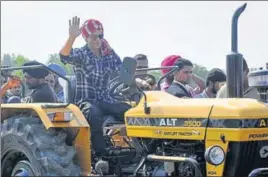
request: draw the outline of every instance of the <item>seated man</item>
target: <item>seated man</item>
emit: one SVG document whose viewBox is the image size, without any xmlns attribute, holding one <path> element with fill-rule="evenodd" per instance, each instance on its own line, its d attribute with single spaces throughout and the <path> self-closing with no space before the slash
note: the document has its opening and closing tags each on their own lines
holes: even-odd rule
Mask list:
<svg viewBox="0 0 268 177">
<path fill-rule="evenodd" d="M 23 71 L 26 84 L 29 89 L 32 90 L 31 94 L 23 100 L 22 102 L 29 103 L 56 103 L 56 97 L 54 92 L 52 88 L 45 82 L 45 77 L 50 73 L 46 70 L 42 68 L 36 68 L 34 69 L 24 69 Z M 10 78 L 7 83 L 2 86 L 1 89 L 0 93 L 1 97 L 5 94 L 8 89 L 14 86 L 16 86 L 20 84 L 20 82 L 19 78 L 15 77 L 16 78 Z M 11 110 L 3 110 L 1 115 L 2 117 L 2 121 L 7 118 L 7 115 L 16 114 L 15 110 L 9 109 Z M 21 101 L 18 97 L 11 97 L 5 102 L 8 103 L 20 103 Z M 22 66 L 25 66 L 40 65 L 40 63 L 35 61 L 31 61 L 26 63 Z M 29 112 L 32 116 L 36 116 L 36 112 Z"/>
<path fill-rule="evenodd" d="M 27 88 L 31 90 L 33 90 L 32 91 L 28 97 L 24 100 L 24 102 L 31 103 L 56 103 L 57 101 L 55 94 L 53 90 L 47 82 L 46 84 L 45 78 L 49 73 L 48 71 L 42 68 L 36 68 L 32 69 L 23 69 L 24 76 Z M 36 65 L 40 65 L 40 63 L 36 61 L 29 61 L 31 62 L 27 62 L 22 66 L 29 66 Z"/>
<path fill-rule="evenodd" d="M 154 75 L 147 75 L 149 74 L 148 71 L 137 71 L 136 70 L 135 75 L 138 75 L 138 77 L 136 77 L 136 80 L 139 87 L 143 90 L 154 90 L 156 82 L 156 79 L 152 76 Z M 136 59 L 137 65 L 136 69 L 148 69 L 148 60 L 146 55 L 142 54 L 138 54 L 134 56 L 135 61 Z"/>
<path fill-rule="evenodd" d="M 196 94 L 197 94 L 201 93 L 205 88 L 205 82 L 203 79 L 196 75 L 192 73 L 191 76 L 191 78 L 188 83 L 188 84 L 185 85 L 186 88 L 193 98 Z M 162 67 L 174 66 L 176 61 L 177 63 L 178 61 L 183 58 L 182 57 L 178 55 L 169 55 L 162 61 L 161 66 Z M 166 91 L 172 83 L 174 79 L 174 73 L 170 73 L 165 79 L 163 83 L 161 83 L 161 90 Z M 172 69 L 163 69 L 162 72 L 163 75 L 165 75 Z M 195 83 L 197 84 L 197 86 L 196 88 L 192 88 L 192 86 L 190 86 L 191 82 L 191 80 Z"/>
<path fill-rule="evenodd" d="M 103 134 L 102 123 L 103 125 L 103 117 L 107 115 L 113 115 L 119 119 L 124 120 L 124 114 L 131 106 L 113 99 L 109 94 L 108 85 L 112 77 L 117 74 L 122 63 L 120 58 L 110 46 L 106 39 L 104 38 L 103 25 L 98 20 L 90 19 L 84 23 L 80 29 L 80 19 L 76 17 L 69 21 L 69 36 L 67 41 L 60 52 L 61 62 L 70 64 L 74 66 L 74 70 L 76 77 L 76 85 L 75 104 L 78 105 L 91 126 L 91 138 L 92 146 L 95 151 L 95 155 L 101 160 L 101 157 L 106 155 L 106 144 Z M 80 48 L 73 48 L 73 44 L 76 39 L 81 33 L 86 43 L 87 44 Z"/>
<path fill-rule="evenodd" d="M 178 65 L 178 69 L 174 72 L 174 79 L 172 83 L 167 90 L 167 92 L 175 96 L 180 98 L 185 97 L 192 97 L 192 95 L 187 88 L 187 85 L 192 77 L 192 72 L 193 66 L 192 62 L 186 59 L 182 59 L 181 57 L 181 59 L 176 61 L 174 65 Z"/>
<path fill-rule="evenodd" d="M 148 68 L 148 60 L 146 55 L 142 54 L 136 54 L 138 55 L 134 56 L 134 58 L 137 62 L 137 69 L 144 69 Z M 139 75 L 147 74 L 149 72 L 145 71 L 136 71 L 137 72 L 134 74 Z M 144 79 L 143 75 L 142 77 L 141 75 L 140 79 Z"/>
<path fill-rule="evenodd" d="M 209 71 L 206 82 L 206 87 L 203 92 L 195 96 L 195 98 L 215 98 L 217 93 L 226 81 L 226 76 L 222 70 L 216 68 Z"/>
<path fill-rule="evenodd" d="M 80 28 L 80 18 L 75 17 L 69 21 L 69 36 L 67 41 L 64 45 L 60 52 L 61 61 L 65 64 L 69 64 L 73 65 L 76 78 L 76 83 L 75 104 L 80 108 L 91 127 L 91 139 L 92 147 L 95 151 L 95 155 L 101 163 L 103 157 L 107 155 L 107 151 L 105 139 L 104 140 L 102 126 L 104 121 L 103 118 L 108 115 L 113 115 L 118 119 L 124 121 L 124 114 L 131 106 L 123 102 L 121 102 L 112 98 L 109 92 L 109 82 L 117 75 L 122 63 L 120 58 L 104 37 L 104 32 L 102 23 L 97 20 L 92 19 L 86 20 Z M 73 45 L 76 39 L 81 33 L 86 44 L 80 48 L 73 48 Z M 104 163 L 108 165 L 108 162 Z"/>
</svg>

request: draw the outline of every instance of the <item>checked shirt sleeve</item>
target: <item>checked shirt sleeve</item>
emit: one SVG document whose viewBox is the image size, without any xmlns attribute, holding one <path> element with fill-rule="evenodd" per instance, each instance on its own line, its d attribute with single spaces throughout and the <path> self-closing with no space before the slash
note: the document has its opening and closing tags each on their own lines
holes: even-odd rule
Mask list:
<svg viewBox="0 0 268 177">
<path fill-rule="evenodd" d="M 120 68 L 122 64 L 122 62 L 119 56 L 114 52 L 113 53 L 113 58 L 115 69 L 118 73 L 120 69 Z"/>
<path fill-rule="evenodd" d="M 61 63 L 62 61 L 64 64 L 68 64 L 66 63 L 73 65 L 79 65 L 83 64 L 85 60 L 85 56 L 83 48 L 74 48 L 76 49 L 72 49 L 69 56 L 67 56 L 60 54 Z"/>
<path fill-rule="evenodd" d="M 119 74 L 119 73 L 121 66 L 122 62 L 119 56 L 113 51 L 111 58 L 112 56 L 112 61 L 113 65 L 112 63 L 113 68 L 112 66 L 113 71 L 111 75 L 111 79 L 112 79 L 118 76 Z"/>
</svg>

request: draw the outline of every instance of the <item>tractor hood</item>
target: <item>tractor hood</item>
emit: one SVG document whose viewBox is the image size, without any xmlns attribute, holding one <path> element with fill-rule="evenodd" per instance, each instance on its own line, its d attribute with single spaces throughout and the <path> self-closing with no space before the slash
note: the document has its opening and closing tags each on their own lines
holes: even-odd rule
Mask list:
<svg viewBox="0 0 268 177">
<path fill-rule="evenodd" d="M 126 127 L 128 136 L 149 138 L 178 139 L 200 140 L 204 140 L 207 127 L 220 126 L 225 126 L 229 128 L 225 123 L 226 122 L 229 124 L 230 120 L 236 119 L 236 128 L 240 128 L 239 126 L 243 124 L 243 119 L 256 119 L 255 123 L 258 123 L 258 118 L 268 118 L 268 106 L 256 100 L 250 99 L 229 98 L 223 99 L 196 99 L 178 98 L 165 92 L 159 91 L 146 91 L 147 99 L 147 103 L 150 108 L 150 114 L 145 114 L 143 104 L 145 99 L 142 99 L 138 105 L 126 112 L 125 117 Z"/>
</svg>

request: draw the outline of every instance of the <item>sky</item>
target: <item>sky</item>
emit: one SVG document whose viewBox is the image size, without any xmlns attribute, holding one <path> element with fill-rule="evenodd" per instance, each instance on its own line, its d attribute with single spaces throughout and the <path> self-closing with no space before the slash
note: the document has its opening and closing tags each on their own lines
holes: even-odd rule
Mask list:
<svg viewBox="0 0 268 177">
<path fill-rule="evenodd" d="M 1 57 L 5 53 L 21 54 L 31 59 L 37 60 L 43 63 L 47 61 L 49 54 L 58 53 L 68 37 L 68 20 L 74 16 L 80 17 L 82 22 L 90 18 L 97 19 L 103 23 L 105 37 L 120 57 L 131 56 L 141 53 L 147 55 L 150 67 L 158 67 L 166 56 L 173 54 L 179 55 L 190 60 L 195 63 L 202 65 L 210 69 L 215 67 L 225 69 L 226 57 L 231 51 L 231 19 L 234 11 L 245 2 L 241 1 L 167 1 L 169 2 L 161 1 L 99 1 L 44 1 L 40 2 L 28 1 L 1 1 Z M 239 39 L 238 48 L 239 52 L 243 54 L 247 61 L 250 67 L 257 67 L 264 66 L 268 59 L 268 2 L 260 2 L 248 1 L 246 10 L 240 17 L 238 39 Z M 80 47 L 84 45 L 84 41 L 81 36 L 75 42 L 74 47 Z"/>
</svg>

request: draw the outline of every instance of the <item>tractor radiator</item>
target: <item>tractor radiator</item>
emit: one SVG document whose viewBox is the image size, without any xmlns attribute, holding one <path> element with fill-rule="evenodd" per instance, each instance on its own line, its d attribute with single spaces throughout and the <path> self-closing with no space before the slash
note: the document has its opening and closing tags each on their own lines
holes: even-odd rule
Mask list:
<svg viewBox="0 0 268 177">
<path fill-rule="evenodd" d="M 233 176 L 248 176 L 250 172 L 256 168 L 267 167 L 268 167 L 268 142 L 267 140 L 265 141 L 259 141 L 243 142 L 237 143 L 239 142 L 230 142 L 226 158 L 225 168 L 224 172 L 224 176 L 228 177 Z"/>
</svg>

